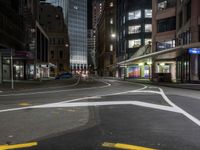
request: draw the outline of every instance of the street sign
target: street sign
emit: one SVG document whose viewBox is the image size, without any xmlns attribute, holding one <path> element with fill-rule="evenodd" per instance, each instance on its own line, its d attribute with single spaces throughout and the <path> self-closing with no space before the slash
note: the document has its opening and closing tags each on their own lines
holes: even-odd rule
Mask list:
<svg viewBox="0 0 200 150">
<path fill-rule="evenodd" d="M 188 50 L 189 54 L 196 54 L 200 55 L 200 48 L 189 48 Z"/>
</svg>

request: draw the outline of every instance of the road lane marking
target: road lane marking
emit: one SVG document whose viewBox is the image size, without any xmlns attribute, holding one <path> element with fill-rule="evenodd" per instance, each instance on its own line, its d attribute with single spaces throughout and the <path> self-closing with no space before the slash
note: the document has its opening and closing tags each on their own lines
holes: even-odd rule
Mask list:
<svg viewBox="0 0 200 150">
<path fill-rule="evenodd" d="M 113 148 L 117 149 L 132 150 L 157 150 L 155 149 L 144 147 L 133 145 L 118 143 L 110 143 L 106 142 L 102 144 L 102 147 Z"/>
<path fill-rule="evenodd" d="M 34 106 L 26 107 L 17 108 L 2 110 L 0 110 L 0 113 L 5 112 L 15 111 L 19 110 L 34 109 L 57 108 L 63 108 L 80 107 L 88 107 L 103 106 L 107 106 L 124 105 L 133 105 L 143 107 L 150 108 L 154 109 L 167 111 L 171 112 L 180 113 L 179 109 L 174 108 L 172 107 L 166 106 L 155 104 L 148 103 L 137 101 L 103 101 L 99 102 L 81 102 L 67 103 L 69 102 L 63 103 L 58 103 L 46 104 Z"/>
<path fill-rule="evenodd" d="M 138 101 L 103 101 L 99 102 L 84 102 L 68 103 L 53 104 L 49 104 L 41 106 L 34 106 L 31 108 L 41 108 L 39 109 L 44 108 L 62 108 L 79 107 L 85 107 L 102 106 L 106 106 L 123 105 L 134 105 L 143 107 L 156 109 L 161 110 L 172 112 L 180 113 L 180 111 L 172 107 L 160 105 L 147 103 Z"/>
<path fill-rule="evenodd" d="M 46 104 L 33 106 L 31 108 L 31 106 L 16 108 L 12 108 L 8 109 L 0 110 L 0 113 L 7 112 L 17 111 L 22 110 L 30 109 L 37 106 L 51 105 L 49 104 L 54 105 L 63 103 L 67 103 L 79 101 L 93 99 L 98 99 L 102 97 L 103 96 L 111 96 L 123 94 L 131 93 L 131 92 L 143 90 L 147 88 L 147 86 L 146 85 L 138 84 L 143 86 L 145 87 L 134 90 L 122 92 L 117 93 L 113 93 L 109 94 L 96 96 L 86 97 L 80 98 L 69 100 L 59 102 L 55 103 Z M 106 87 L 109 86 L 111 86 L 110 82 L 109 84 L 108 82 Z M 103 80 L 102 82 L 104 82 Z M 104 85 L 103 87 L 105 87 Z"/>
<path fill-rule="evenodd" d="M 38 145 L 38 143 L 36 142 L 33 142 L 29 143 L 20 144 L 12 145 L 0 145 L 0 150 L 10 150 L 15 149 L 28 148 L 33 147 Z"/>
<path fill-rule="evenodd" d="M 22 93 L 10 94 L 0 95 L 0 97 L 4 97 L 15 96 L 20 96 L 31 95 L 44 94 L 48 94 L 57 93 L 64 92 L 79 91 L 84 90 L 95 89 L 99 89 L 109 87 L 111 86 L 111 84 L 103 81 L 101 81 L 107 85 L 103 86 L 94 87 L 86 88 L 73 89 L 63 90 L 53 90 L 49 91 L 37 92 L 30 92 Z"/>
<path fill-rule="evenodd" d="M 178 106 L 170 100 L 164 92 L 162 88 L 158 87 L 158 88 L 160 91 L 161 92 L 153 91 L 146 91 L 148 90 L 144 91 L 138 91 L 141 92 L 151 93 L 160 94 L 167 103 L 173 108 L 179 112 L 181 112 L 181 114 L 182 114 L 194 123 L 200 127 L 200 120 L 190 114 Z"/>
<path fill-rule="evenodd" d="M 177 109 L 185 116 L 197 125 L 200 126 L 200 120 L 190 114 L 175 104 L 167 97 L 163 90 L 164 89 L 159 88 L 161 92 L 161 94 L 163 98 L 166 102 L 172 106 Z"/>
</svg>

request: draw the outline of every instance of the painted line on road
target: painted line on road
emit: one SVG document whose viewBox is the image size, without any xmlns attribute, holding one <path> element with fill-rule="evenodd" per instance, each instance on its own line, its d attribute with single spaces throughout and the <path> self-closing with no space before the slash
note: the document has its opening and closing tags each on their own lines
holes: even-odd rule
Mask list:
<svg viewBox="0 0 200 150">
<path fill-rule="evenodd" d="M 15 149 L 28 148 L 33 147 L 38 145 L 38 143 L 36 142 L 33 142 L 29 143 L 20 144 L 12 145 L 0 145 L 0 150 L 10 150 Z"/>
<path fill-rule="evenodd" d="M 179 112 L 180 112 L 186 117 L 194 123 L 200 127 L 200 120 L 195 117 L 184 110 L 172 102 L 167 96 L 164 92 L 163 89 L 158 87 L 158 88 L 160 91 L 161 92 L 153 91 L 140 91 L 138 92 L 151 93 L 160 94 L 167 103 L 171 106 L 173 107 L 171 108 L 173 108 Z M 134 90 L 133 92 L 135 92 Z"/>
<path fill-rule="evenodd" d="M 138 84 L 144 86 L 143 88 L 138 89 L 124 92 L 114 93 L 109 94 L 105 95 L 94 96 L 90 97 L 77 98 L 77 99 L 68 100 L 55 103 L 44 104 L 42 105 L 31 106 L 16 108 L 12 108 L 8 109 L 0 110 L 0 113 L 8 112 L 17 111 L 29 109 L 33 109 L 31 108 L 39 106 L 54 105 L 66 103 L 75 102 L 85 100 L 94 99 L 98 99 L 102 97 L 103 96 L 111 96 L 123 94 L 131 93 L 131 92 L 143 90 L 147 88 L 147 86 L 146 85 Z M 107 86 L 103 86 L 103 87 L 107 87 L 111 86 L 111 84 L 106 82 L 102 81 L 103 83 L 107 84 Z"/>
<path fill-rule="evenodd" d="M 172 106 L 177 109 L 185 116 L 197 125 L 200 126 L 200 120 L 190 114 L 175 104 L 167 97 L 163 90 L 164 89 L 159 88 L 161 92 L 161 94 L 164 100 Z"/>
<path fill-rule="evenodd" d="M 112 143 L 106 142 L 102 144 L 102 147 L 113 148 L 117 149 L 132 150 L 155 150 L 157 149 L 148 148 L 139 146 L 126 144 L 118 143 Z"/>
<path fill-rule="evenodd" d="M 147 86 L 143 85 L 144 87 L 139 89 L 130 91 L 115 93 L 104 95 L 95 96 L 89 97 L 78 98 L 76 99 L 68 100 L 55 103 L 52 103 L 40 105 L 32 106 L 24 107 L 16 108 L 12 108 L 8 109 L 0 110 L 0 113 L 9 112 L 22 110 L 31 109 L 34 107 L 48 105 L 55 105 L 65 103 L 67 103 L 79 101 L 91 99 L 98 99 L 102 97 L 103 96 L 111 96 L 123 94 L 129 93 L 135 91 L 142 90 L 147 88 Z M 111 84 L 109 83 L 106 84 L 108 85 L 103 87 L 106 87 L 111 86 Z M 102 82 L 104 82 L 103 80 Z"/>
<path fill-rule="evenodd" d="M 15 96 L 22 96 L 29 95 L 44 94 L 49 94 L 56 93 L 65 92 L 78 91 L 92 89 L 99 89 L 109 87 L 111 86 L 111 84 L 103 81 L 101 81 L 107 85 L 103 86 L 96 87 L 84 88 L 75 89 L 61 90 L 54 90 L 50 91 L 36 92 L 30 92 L 24 93 L 12 94 L 0 95 L 0 97 L 4 97 Z"/>
<path fill-rule="evenodd" d="M 134 105 L 143 107 L 156 109 L 161 110 L 173 112 L 180 113 L 180 111 L 179 110 L 172 107 L 155 104 L 153 104 L 137 101 L 102 101 L 100 102 L 84 102 L 68 103 L 62 103 L 55 105 L 56 104 L 52 105 L 52 104 L 40 106 L 33 106 L 32 108 L 62 108 L 79 107 L 84 107 L 101 106 L 106 106 L 123 105 Z"/>
<path fill-rule="evenodd" d="M 0 113 L 5 112 L 15 111 L 19 110 L 32 109 L 39 109 L 56 108 L 63 108 L 80 107 L 86 107 L 107 106 L 124 105 L 133 105 L 143 107 L 154 109 L 167 111 L 171 112 L 180 113 L 179 109 L 174 108 L 172 107 L 166 106 L 155 104 L 148 103 L 137 101 L 103 101 L 99 102 L 84 102 L 66 103 L 59 103 L 47 104 L 35 106 L 26 107 L 18 108 L 9 109 L 5 110 L 1 110 Z"/>
</svg>

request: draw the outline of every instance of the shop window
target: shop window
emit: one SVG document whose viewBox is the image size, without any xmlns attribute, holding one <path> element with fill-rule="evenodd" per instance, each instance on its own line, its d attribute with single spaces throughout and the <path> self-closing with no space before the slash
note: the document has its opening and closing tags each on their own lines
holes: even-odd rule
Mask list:
<svg viewBox="0 0 200 150">
<path fill-rule="evenodd" d="M 150 9 L 146 9 L 145 12 L 145 18 L 152 18 L 152 10 Z"/>
<path fill-rule="evenodd" d="M 129 40 L 129 48 L 131 48 L 140 47 L 141 45 L 141 39 L 135 39 L 133 40 Z"/>
<path fill-rule="evenodd" d="M 128 29 L 128 34 L 140 33 L 141 31 L 141 25 L 135 25 L 133 26 L 129 26 Z"/>
<path fill-rule="evenodd" d="M 141 17 L 141 10 L 137 10 L 135 11 L 129 12 L 128 15 L 128 20 L 140 19 Z"/>
<path fill-rule="evenodd" d="M 145 24 L 145 32 L 152 32 L 152 24 Z"/>
</svg>

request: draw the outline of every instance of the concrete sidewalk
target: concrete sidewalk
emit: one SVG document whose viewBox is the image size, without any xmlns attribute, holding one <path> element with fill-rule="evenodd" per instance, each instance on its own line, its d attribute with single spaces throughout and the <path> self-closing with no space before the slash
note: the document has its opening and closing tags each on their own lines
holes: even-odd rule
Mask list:
<svg viewBox="0 0 200 150">
<path fill-rule="evenodd" d="M 162 86 L 177 88 L 187 89 L 194 90 L 199 90 L 200 92 L 200 84 L 186 83 L 172 83 L 156 82 L 151 81 L 148 79 L 127 79 L 125 80 L 137 83 L 148 84 Z"/>
<path fill-rule="evenodd" d="M 5 81 L 1 84 L 0 85 L 0 92 L 16 91 L 21 90 L 29 89 L 46 88 L 50 87 L 63 86 L 72 85 L 76 83 L 77 82 L 77 78 L 72 78 L 70 79 L 62 80 L 48 79 L 47 81 L 47 79 L 39 81 L 30 80 L 24 81 L 25 80 L 21 81 L 17 80 L 18 81 L 14 81 L 14 90 L 11 89 L 11 82 L 9 81 Z"/>
</svg>

